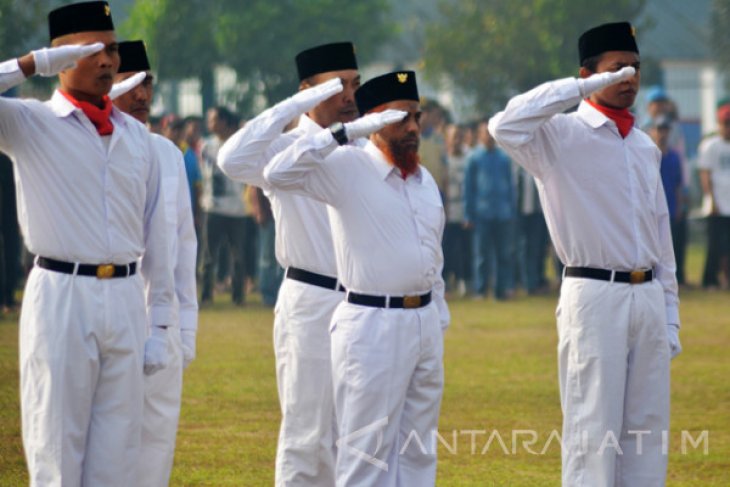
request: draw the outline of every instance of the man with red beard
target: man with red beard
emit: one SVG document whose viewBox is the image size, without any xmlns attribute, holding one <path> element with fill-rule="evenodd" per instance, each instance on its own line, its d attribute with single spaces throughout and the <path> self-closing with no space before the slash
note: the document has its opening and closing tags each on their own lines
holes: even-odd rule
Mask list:
<svg viewBox="0 0 730 487">
<path fill-rule="evenodd" d="M 183 154 L 173 142 L 159 134 L 151 134 L 153 149 L 159 159 L 168 230 L 169 256 L 175 283 L 175 308 L 177 321 L 170 328 L 168 335 L 168 363 L 165 369 L 153 375 L 145 377 L 142 441 L 137 487 L 152 487 L 168 485 L 172 468 L 181 402 L 183 370 L 195 358 L 198 310 L 195 273 L 197 246 L 190 195 Z M 153 98 L 153 77 L 143 40 L 120 42 L 119 47 L 121 61 L 115 84 L 110 94 L 115 106 L 144 124 L 148 122 L 150 108 Z M 140 83 L 124 93 L 119 93 L 120 87 L 138 76 L 145 77 Z"/>
<path fill-rule="evenodd" d="M 639 85 L 640 58 L 633 27 L 627 22 L 600 25 L 584 33 L 579 40 L 580 77 L 551 81 L 511 99 L 504 111 L 491 118 L 489 129 L 502 148 L 535 178 L 555 250 L 566 267 L 557 311 L 559 374 L 563 422 L 562 477 L 564 486 L 664 486 L 667 461 L 664 439 L 669 426 L 669 360 L 681 351 L 678 335 L 679 323 L 677 288 L 668 209 L 659 170 L 661 154 L 648 135 L 636 128 L 629 108 L 634 102 Z M 579 103 L 576 113 L 563 113 Z"/>
<path fill-rule="evenodd" d="M 173 290 L 158 161 L 152 149 L 149 135 L 142 125 L 113 107 L 108 95 L 120 62 L 109 3 L 98 1 L 66 5 L 50 12 L 48 19 L 52 46 L 0 64 L 0 92 L 34 74 L 49 76 L 59 74 L 60 87 L 48 102 L 0 98 L 0 150 L 11 155 L 16 173 L 20 223 L 27 248 L 37 256 L 26 285 L 20 322 L 19 356 L 23 440 L 31 485 L 136 486 L 143 403 L 143 373 L 151 374 L 164 367 L 167 360 L 167 327 L 173 324 Z M 150 313 L 151 331 L 146 343 L 146 308 Z M 141 259 L 142 278 L 137 266 Z"/>
<path fill-rule="evenodd" d="M 431 174 L 418 163 L 420 109 L 415 73 L 408 71 L 385 74 L 362 85 L 355 95 L 359 111 L 366 115 L 361 119 L 303 136 L 270 162 L 263 173 L 271 186 L 296 191 L 327 204 L 332 228 L 338 275 L 348 291 L 345 299 L 336 309 L 331 322 L 332 372 L 338 430 L 337 485 L 435 485 L 436 453 L 431 440 L 436 429 L 443 386 L 443 332 L 450 320 L 444 297 L 441 240 L 446 219 L 437 186 Z M 369 142 L 362 148 L 346 144 L 350 141 L 371 134 Z"/>
</svg>

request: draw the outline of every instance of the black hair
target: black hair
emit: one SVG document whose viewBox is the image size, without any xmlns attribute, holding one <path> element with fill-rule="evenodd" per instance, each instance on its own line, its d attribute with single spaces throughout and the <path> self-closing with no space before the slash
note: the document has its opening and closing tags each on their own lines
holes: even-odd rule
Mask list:
<svg viewBox="0 0 730 487">
<path fill-rule="evenodd" d="M 220 119 L 230 127 L 237 128 L 240 122 L 240 117 L 231 111 L 227 108 L 223 106 L 215 106 L 210 109 L 215 111 Z"/>
<path fill-rule="evenodd" d="M 602 54 L 598 54 L 598 55 L 586 58 L 582 63 L 581 67 L 585 68 L 594 74 L 597 70 L 598 65 L 602 58 Z"/>
</svg>

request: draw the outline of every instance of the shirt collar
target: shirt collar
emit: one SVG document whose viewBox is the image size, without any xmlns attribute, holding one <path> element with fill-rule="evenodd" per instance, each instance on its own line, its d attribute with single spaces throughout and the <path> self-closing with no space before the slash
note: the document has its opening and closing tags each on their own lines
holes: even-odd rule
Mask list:
<svg viewBox="0 0 730 487">
<path fill-rule="evenodd" d="M 83 113 L 83 111 L 75 106 L 64 96 L 57 90 L 55 90 L 49 103 L 51 109 L 57 117 L 64 118 L 75 112 Z M 123 113 L 115 106 L 112 107 L 111 118 L 115 126 L 126 125 L 127 123 Z"/>
<path fill-rule="evenodd" d="M 364 147 L 365 151 L 373 157 L 369 158 L 382 180 L 387 179 L 390 174 L 394 173 L 396 177 L 401 178 L 399 169 L 395 166 L 390 164 L 381 150 L 369 140 Z M 415 177 L 418 182 L 421 183 L 423 179 L 422 174 L 422 169 L 419 163 L 415 173 L 410 177 Z"/>
<path fill-rule="evenodd" d="M 592 128 L 596 129 L 609 122 L 614 123 L 602 113 L 583 100 L 579 105 L 577 112 L 580 117 Z"/>
</svg>

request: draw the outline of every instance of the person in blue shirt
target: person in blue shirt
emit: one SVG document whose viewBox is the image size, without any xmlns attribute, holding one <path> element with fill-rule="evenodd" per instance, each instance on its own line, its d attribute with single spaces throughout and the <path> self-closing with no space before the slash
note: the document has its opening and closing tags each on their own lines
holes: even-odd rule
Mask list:
<svg viewBox="0 0 730 487">
<path fill-rule="evenodd" d="M 648 132 L 662 153 L 660 173 L 666 197 L 670 220 L 670 227 L 672 235 L 673 246 L 677 249 L 681 236 L 679 226 L 683 215 L 684 201 L 684 194 L 681 157 L 677 151 L 670 147 L 670 136 L 672 128 L 672 118 L 665 116 L 659 116 L 653 120 Z"/>
<path fill-rule="evenodd" d="M 466 165 L 464 183 L 465 227 L 473 229 L 473 290 L 477 298 L 486 296 L 490 281 L 494 280 L 494 294 L 496 299 L 501 300 L 508 299 L 512 293 L 513 246 L 512 227 L 515 214 L 515 202 L 511 160 L 497 146 L 487 129 L 488 120 L 479 123 L 478 130 L 479 146 L 469 155 Z"/>
</svg>

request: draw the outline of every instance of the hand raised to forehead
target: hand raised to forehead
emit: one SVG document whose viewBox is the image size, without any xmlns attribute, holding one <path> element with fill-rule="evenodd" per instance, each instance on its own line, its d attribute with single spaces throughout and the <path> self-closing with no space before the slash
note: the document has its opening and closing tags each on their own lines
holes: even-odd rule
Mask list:
<svg viewBox="0 0 730 487">
<path fill-rule="evenodd" d="M 55 47 L 38 49 L 32 52 L 35 65 L 35 74 L 47 77 L 53 76 L 67 69 L 74 68 L 78 60 L 96 53 L 104 49 L 105 45 L 100 42 L 86 45 L 66 45 Z"/>
<path fill-rule="evenodd" d="M 135 88 L 141 83 L 142 83 L 148 74 L 145 72 L 139 72 L 124 80 L 114 84 L 109 92 L 109 96 L 112 101 Z"/>
<path fill-rule="evenodd" d="M 390 124 L 398 122 L 404 119 L 408 114 L 407 112 L 400 110 L 389 109 L 381 112 L 370 113 L 354 121 L 344 124 L 346 134 L 349 141 L 352 141 L 358 138 L 366 137 L 373 133 L 378 131 Z"/>
<path fill-rule="evenodd" d="M 606 72 L 594 74 L 587 78 L 582 79 L 578 79 L 578 82 L 581 96 L 585 98 L 589 96 L 593 93 L 606 87 L 629 79 L 635 76 L 636 72 L 635 68 L 631 66 L 626 66 L 615 72 Z"/>
<path fill-rule="evenodd" d="M 343 91 L 343 86 L 340 78 L 334 78 L 325 82 L 303 90 L 275 105 L 273 109 L 281 114 L 281 119 L 287 123 L 312 109 L 325 100 Z"/>
</svg>

